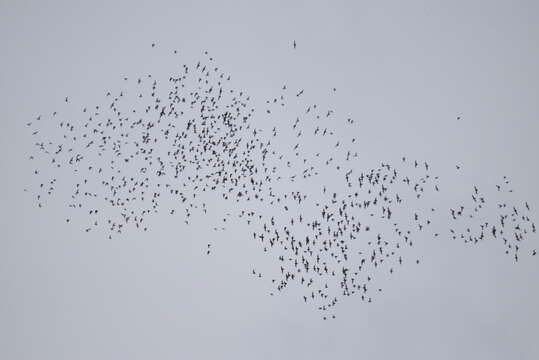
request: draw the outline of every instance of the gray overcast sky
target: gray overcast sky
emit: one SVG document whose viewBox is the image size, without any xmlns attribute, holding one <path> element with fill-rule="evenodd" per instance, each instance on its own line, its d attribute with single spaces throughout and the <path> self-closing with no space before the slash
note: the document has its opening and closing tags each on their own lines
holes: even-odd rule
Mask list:
<svg viewBox="0 0 539 360">
<path fill-rule="evenodd" d="M 357 120 L 361 168 L 368 169 L 384 161 L 395 162 L 403 155 L 429 161 L 441 177 L 447 191 L 437 204 L 443 208 L 469 195 L 473 184 L 488 187 L 504 175 L 511 177 L 516 201 L 529 201 L 534 219 L 539 215 L 538 163 L 539 105 L 539 3 L 535 1 L 458 1 L 242 2 L 167 1 L 135 2 L 1 1 L 0 6 L 0 122 L 1 176 L 0 226 L 0 359 L 197 359 L 220 358 L 247 359 L 390 359 L 539 359 L 539 309 L 538 257 L 525 257 L 516 264 L 493 242 L 470 247 L 445 237 L 417 239 L 421 265 L 404 268 L 383 283 L 385 293 L 370 305 L 351 297 L 339 305 L 337 319 L 327 323 L 292 290 L 275 298 L 268 296 L 269 286 L 250 277 L 252 267 L 270 266 L 263 252 L 239 226 L 215 236 L 203 218 L 187 227 L 165 217 L 154 219 L 151 232 L 119 237 L 112 241 L 66 224 L 63 203 L 40 211 L 23 189 L 31 184 L 31 169 L 27 159 L 31 143 L 23 124 L 38 114 L 56 110 L 68 95 L 75 104 L 97 104 L 108 89 L 121 89 L 121 77 L 150 73 L 164 75 L 176 65 L 169 53 L 178 48 L 181 61 L 190 62 L 208 49 L 223 70 L 233 75 L 234 84 L 260 101 L 275 95 L 283 84 L 305 89 L 309 97 Z M 215 253 L 205 257 L 204 246 L 213 240 Z M 454 164 L 460 164 L 463 170 L 457 177 Z M 291 50 L 294 38 L 299 48 Z M 155 52 L 148 46 L 157 42 Z"/>
</svg>

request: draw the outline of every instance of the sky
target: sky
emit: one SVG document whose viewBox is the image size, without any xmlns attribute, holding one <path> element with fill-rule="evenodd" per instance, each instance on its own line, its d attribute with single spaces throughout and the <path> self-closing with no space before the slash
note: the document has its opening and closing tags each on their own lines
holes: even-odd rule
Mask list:
<svg viewBox="0 0 539 360">
<path fill-rule="evenodd" d="M 178 359 L 232 358 L 237 359 L 385 359 L 398 357 L 404 359 L 539 359 L 539 288 L 538 283 L 539 257 L 524 256 L 516 264 L 494 241 L 470 246 L 446 237 L 418 236 L 414 250 L 422 263 L 404 267 L 391 277 L 379 278 L 384 293 L 368 305 L 355 297 L 344 299 L 331 322 L 322 320 L 318 311 L 304 304 L 298 289 L 292 288 L 277 296 L 269 296 L 270 285 L 251 276 L 252 269 L 271 269 L 272 262 L 239 224 L 215 234 L 212 219 L 197 218 L 188 226 L 167 216 L 154 217 L 149 232 L 132 232 L 112 239 L 67 223 L 65 203 L 55 202 L 40 210 L 24 189 L 32 186 L 32 167 L 27 160 L 33 143 L 24 124 L 35 117 L 61 108 L 67 95 L 74 107 L 100 103 L 105 92 L 123 88 L 123 76 L 134 77 L 149 73 L 164 77 L 177 70 L 179 63 L 196 61 L 207 50 L 221 69 L 232 75 L 234 86 L 249 93 L 257 105 L 278 93 L 283 85 L 304 90 L 306 98 L 357 120 L 354 134 L 338 123 L 332 124 L 340 133 L 358 137 L 358 171 L 378 166 L 382 162 L 397 163 L 402 156 L 429 162 L 439 176 L 443 192 L 431 205 L 445 209 L 467 199 L 474 185 L 487 189 L 505 176 L 510 177 L 515 201 L 529 201 L 533 219 L 539 215 L 538 163 L 539 64 L 539 5 L 533 1 L 485 1 L 215 2 L 193 1 L 112 2 L 1 1 L 0 6 L 0 97 L 1 198 L 0 220 L 0 359 Z M 223 204 L 210 204 L 215 213 L 228 211 Z M 529 239 L 532 249 L 539 240 L 537 234 Z M 205 248 L 211 241 L 213 254 L 206 256 Z"/>
</svg>

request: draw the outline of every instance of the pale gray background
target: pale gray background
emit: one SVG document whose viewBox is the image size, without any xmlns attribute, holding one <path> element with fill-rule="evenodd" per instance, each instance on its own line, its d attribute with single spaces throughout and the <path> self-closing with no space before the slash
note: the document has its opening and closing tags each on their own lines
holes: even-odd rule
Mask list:
<svg viewBox="0 0 539 360">
<path fill-rule="evenodd" d="M 535 1 L 470 1 L 230 2 L 176 1 L 145 2 L 2 1 L 0 5 L 0 144 L 1 148 L 0 263 L 0 359 L 360 359 L 539 359 L 538 259 L 525 256 L 517 265 L 504 255 L 500 246 L 489 244 L 469 248 L 458 242 L 424 237 L 416 249 L 424 259 L 420 266 L 404 268 L 386 283 L 384 296 L 369 306 L 353 298 L 342 303 L 335 321 L 325 322 L 293 292 L 271 299 L 266 285 L 248 276 L 253 265 L 264 260 L 263 254 L 240 229 L 222 233 L 214 256 L 204 257 L 203 247 L 214 235 L 201 220 L 186 228 L 166 218 L 156 220 L 152 231 L 110 241 L 66 225 L 61 205 L 40 211 L 22 190 L 31 180 L 28 161 L 29 138 L 23 123 L 40 113 L 53 111 L 67 94 L 80 104 L 95 102 L 108 89 L 118 88 L 121 76 L 152 72 L 168 60 L 148 50 L 150 43 L 194 57 L 207 49 L 214 55 L 219 66 L 233 75 L 235 83 L 260 98 L 272 96 L 286 82 L 308 89 L 315 100 L 321 99 L 354 116 L 360 124 L 360 148 L 366 167 L 407 155 L 435 163 L 448 188 L 439 207 L 469 193 L 470 186 L 509 174 L 517 196 L 539 207 L 538 173 L 539 135 L 539 3 Z M 339 89 L 330 102 L 324 95 L 333 85 Z M 463 165 L 463 176 L 454 177 L 454 163 Z M 296 53 L 290 49 L 293 38 L 299 43 Z"/>
</svg>

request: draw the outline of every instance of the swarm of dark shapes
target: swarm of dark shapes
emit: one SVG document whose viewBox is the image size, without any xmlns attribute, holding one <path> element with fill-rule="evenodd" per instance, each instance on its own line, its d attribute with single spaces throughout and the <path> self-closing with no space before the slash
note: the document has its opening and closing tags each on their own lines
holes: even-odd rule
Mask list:
<svg viewBox="0 0 539 360">
<path fill-rule="evenodd" d="M 275 270 L 269 278 L 274 289 L 270 295 L 282 292 L 292 283 L 302 289 L 301 301 L 311 304 L 322 311 L 324 320 L 336 315 L 328 315 L 343 297 L 355 295 L 364 302 L 371 302 L 380 289 L 373 284 L 376 275 L 391 274 L 406 263 L 419 263 L 419 259 L 406 260 L 420 231 L 434 237 L 445 236 L 472 244 L 494 239 L 503 242 L 506 252 L 517 261 L 526 236 L 536 232 L 535 224 L 530 220 L 528 202 L 521 207 L 502 201 L 492 202 L 474 185 L 467 203 L 445 211 L 425 206 L 425 199 L 441 191 L 438 177 L 434 175 L 429 164 L 404 157 L 393 165 L 386 163 L 371 169 L 360 169 L 357 149 L 355 121 L 348 117 L 339 118 L 333 109 L 306 103 L 304 89 L 289 89 L 285 86 L 261 108 L 256 108 L 245 91 L 234 89 L 230 76 L 221 71 L 206 52 L 202 59 L 160 82 L 150 75 L 125 79 L 125 88 L 117 92 L 107 92 L 101 105 L 77 109 L 75 116 L 69 113 L 70 99 L 65 97 L 66 116 L 60 108 L 49 116 L 40 116 L 27 124 L 31 131 L 35 152 L 29 157 L 35 164 L 36 187 L 31 191 L 40 208 L 58 191 L 67 192 L 68 223 L 78 211 L 86 216 L 85 232 L 98 231 L 110 238 L 133 228 L 147 232 L 150 217 L 155 214 L 179 215 L 187 225 L 195 214 L 209 216 L 207 204 L 219 201 L 232 202 L 237 213 L 221 216 L 216 231 L 223 229 L 232 218 L 239 219 L 248 229 L 246 233 L 275 259 Z M 445 235 L 432 229 L 435 213 L 456 223 Z M 505 176 L 493 193 L 500 196 L 512 192 Z M 499 214 L 498 219 L 481 219 L 487 206 L 494 206 Z M 349 131 L 341 137 L 331 125 L 341 121 Z M 253 276 L 263 278 L 262 273 L 252 269 Z M 203 250 L 211 254 L 211 243 Z M 57 179 L 64 181 L 60 188 Z"/>
</svg>

